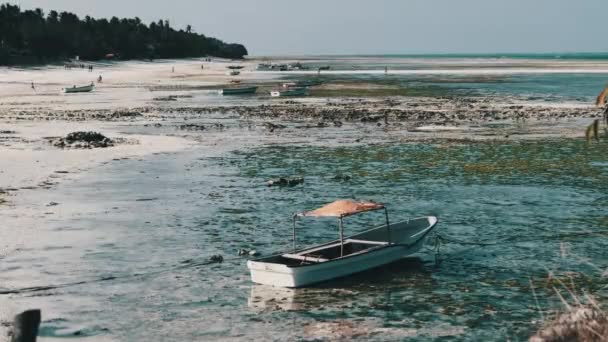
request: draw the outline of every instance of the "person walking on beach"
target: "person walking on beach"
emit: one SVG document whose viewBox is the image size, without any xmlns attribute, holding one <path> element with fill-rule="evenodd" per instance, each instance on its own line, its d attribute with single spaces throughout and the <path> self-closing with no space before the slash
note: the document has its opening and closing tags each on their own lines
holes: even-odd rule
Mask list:
<svg viewBox="0 0 608 342">
<path fill-rule="evenodd" d="M 174 67 L 172 67 L 172 73 L 174 73 Z"/>
<path fill-rule="evenodd" d="M 100 74 L 97 80 L 98 83 L 102 83 L 102 77 Z"/>
<path fill-rule="evenodd" d="M 35 91 L 36 90 L 35 87 L 34 82 L 31 82 L 31 89 Z"/>
<path fill-rule="evenodd" d="M 389 73 L 388 72 L 388 68 L 389 67 L 385 66 L 385 74 Z"/>
</svg>

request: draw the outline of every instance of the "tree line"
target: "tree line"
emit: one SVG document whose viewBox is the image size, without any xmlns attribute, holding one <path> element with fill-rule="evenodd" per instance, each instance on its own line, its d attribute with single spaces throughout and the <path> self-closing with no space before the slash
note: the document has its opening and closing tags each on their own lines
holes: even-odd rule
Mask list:
<svg viewBox="0 0 608 342">
<path fill-rule="evenodd" d="M 46 15 L 41 8 L 22 11 L 19 6 L 6 3 L 0 6 L 0 65 L 38 63 L 71 58 L 75 56 L 88 60 L 98 60 L 106 58 L 134 59 L 173 58 L 182 58 L 212 56 L 239 59 L 248 54 L 246 48 L 240 44 L 228 44 L 218 39 L 193 32 L 190 25 L 183 29 L 175 30 L 166 19 L 146 25 L 138 18 L 125 18 L 97 19 L 87 16 L 81 19 L 74 13 L 51 11 Z"/>
</svg>

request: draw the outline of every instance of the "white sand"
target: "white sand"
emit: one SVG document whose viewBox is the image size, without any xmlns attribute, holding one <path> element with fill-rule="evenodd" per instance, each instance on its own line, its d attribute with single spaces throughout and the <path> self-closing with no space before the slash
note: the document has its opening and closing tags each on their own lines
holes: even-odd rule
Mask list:
<svg viewBox="0 0 608 342">
<path fill-rule="evenodd" d="M 83 109 L 129 107 L 144 105 L 157 95 L 150 91 L 151 87 L 159 86 L 176 88 L 185 87 L 212 87 L 227 84 L 234 78 L 246 82 L 255 79 L 267 79 L 275 76 L 255 72 L 255 63 L 250 61 L 236 62 L 217 60 L 211 63 L 196 59 L 194 60 L 165 60 L 158 62 L 140 62 L 136 61 L 107 64 L 89 63 L 95 65 L 93 73 L 86 69 L 74 68 L 66 71 L 63 66 L 56 66 L 24 69 L 0 67 L 0 118 L 3 110 L 52 108 L 61 109 Z M 61 94 L 62 88 L 89 84 L 95 81 L 96 87 L 93 93 L 75 94 Z M 242 65 L 241 75 L 236 76 L 226 75 L 228 65 Z M 98 75 L 102 75 L 102 83 L 96 83 Z M 31 88 L 32 81 L 35 89 Z"/>
<path fill-rule="evenodd" d="M 72 122 L 30 122 L 21 124 L 15 124 L 4 126 L 17 131 L 15 135 L 28 142 L 19 142 L 7 147 L 0 147 L 0 188 L 16 188 L 36 186 L 45 181 L 56 182 L 58 175 L 55 171 L 65 171 L 72 173 L 90 168 L 103 162 L 118 158 L 135 157 L 143 156 L 154 153 L 171 152 L 178 151 L 189 146 L 192 142 L 182 138 L 166 136 L 136 135 L 124 135 L 117 132 L 121 125 L 95 122 L 80 123 Z M 44 138 L 63 136 L 77 130 L 98 131 L 110 138 L 125 137 L 138 142 L 133 144 L 120 144 L 113 147 L 90 149 L 62 149 L 51 146 Z"/>
</svg>

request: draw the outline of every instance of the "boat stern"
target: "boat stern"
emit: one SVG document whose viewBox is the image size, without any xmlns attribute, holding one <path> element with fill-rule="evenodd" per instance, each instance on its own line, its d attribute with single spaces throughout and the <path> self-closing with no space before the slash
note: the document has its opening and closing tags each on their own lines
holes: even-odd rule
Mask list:
<svg viewBox="0 0 608 342">
<path fill-rule="evenodd" d="M 250 271 L 252 282 L 259 284 L 283 287 L 297 287 L 296 279 L 293 270 L 285 265 L 270 263 L 260 261 L 248 260 L 247 265 Z"/>
</svg>

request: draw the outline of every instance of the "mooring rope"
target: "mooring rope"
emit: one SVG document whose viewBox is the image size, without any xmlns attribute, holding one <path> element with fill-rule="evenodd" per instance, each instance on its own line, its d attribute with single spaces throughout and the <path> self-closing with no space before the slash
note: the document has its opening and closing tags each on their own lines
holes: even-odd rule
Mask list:
<svg viewBox="0 0 608 342">
<path fill-rule="evenodd" d="M 453 243 L 468 246 L 477 246 L 481 247 L 494 246 L 508 243 L 515 247 L 517 243 L 541 241 L 539 240 L 546 241 L 549 239 L 558 239 L 593 236 L 608 236 L 608 232 L 570 232 L 566 233 L 559 233 L 554 236 L 541 236 L 525 239 L 506 238 L 495 242 L 484 242 L 466 241 L 451 237 L 447 237 L 435 232 L 432 244 L 435 255 L 435 262 L 438 266 L 441 262 L 440 257 L 440 249 L 443 244 L 448 243 Z"/>
</svg>

